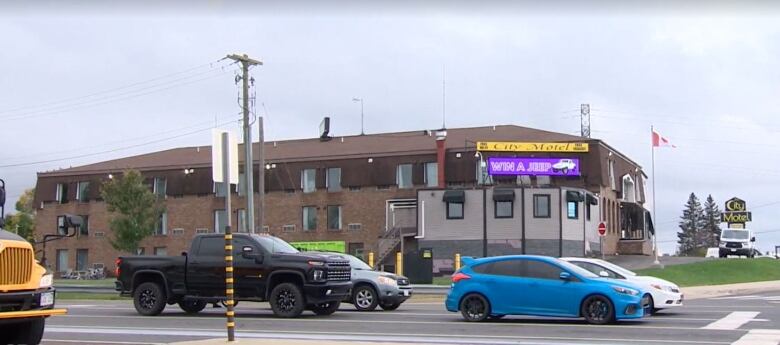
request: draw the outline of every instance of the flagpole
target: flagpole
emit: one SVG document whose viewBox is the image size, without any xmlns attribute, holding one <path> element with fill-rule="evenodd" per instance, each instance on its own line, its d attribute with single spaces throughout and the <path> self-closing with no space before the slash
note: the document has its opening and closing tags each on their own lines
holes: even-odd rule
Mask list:
<svg viewBox="0 0 780 345">
<path fill-rule="evenodd" d="M 654 131 L 653 125 L 651 125 L 651 158 L 652 180 L 652 187 L 653 207 L 652 211 L 653 225 L 657 224 L 656 211 L 656 204 L 657 202 L 655 188 L 656 175 L 655 170 L 655 158 L 654 160 L 655 152 L 655 144 L 654 140 L 656 135 Z M 659 251 L 657 238 L 658 236 L 658 229 L 654 229 L 653 243 L 654 249 L 654 265 L 660 266 L 659 255 L 658 257 Z M 659 139 L 660 142 L 660 136 Z"/>
</svg>

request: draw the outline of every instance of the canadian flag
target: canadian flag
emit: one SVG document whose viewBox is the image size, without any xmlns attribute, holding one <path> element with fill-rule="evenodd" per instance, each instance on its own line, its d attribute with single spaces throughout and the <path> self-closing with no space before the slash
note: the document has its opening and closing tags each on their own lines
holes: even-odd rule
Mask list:
<svg viewBox="0 0 780 345">
<path fill-rule="evenodd" d="M 669 147 L 676 148 L 676 146 L 670 143 L 668 139 L 661 136 L 660 134 L 653 130 L 652 133 L 652 146 L 655 147 Z"/>
</svg>

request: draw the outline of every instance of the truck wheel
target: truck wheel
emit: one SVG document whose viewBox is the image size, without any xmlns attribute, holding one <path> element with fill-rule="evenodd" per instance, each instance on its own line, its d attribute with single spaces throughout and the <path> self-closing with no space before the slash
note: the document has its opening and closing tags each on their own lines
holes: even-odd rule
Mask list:
<svg viewBox="0 0 780 345">
<path fill-rule="evenodd" d="M 400 307 L 401 303 L 393 303 L 389 304 L 380 304 L 381 308 L 386 311 L 392 311 L 397 309 Z"/>
<path fill-rule="evenodd" d="M 184 300 L 178 303 L 179 307 L 188 314 L 196 314 L 203 310 L 207 304 L 205 301 L 199 300 Z"/>
<path fill-rule="evenodd" d="M 311 310 L 317 315 L 325 316 L 326 315 L 330 315 L 336 312 L 339 308 L 341 301 L 332 302 L 320 304 L 312 306 Z"/>
<path fill-rule="evenodd" d="M 136 311 L 140 314 L 146 316 L 155 316 L 160 314 L 164 309 L 166 305 L 166 297 L 162 288 L 159 284 L 152 282 L 141 283 L 135 290 L 133 298 Z"/>
<path fill-rule="evenodd" d="M 283 318 L 294 318 L 299 316 L 304 310 L 305 306 L 305 302 L 303 294 L 298 286 L 292 283 L 282 283 L 276 286 L 275 286 L 270 295 L 270 304 L 275 316 Z"/>
<path fill-rule="evenodd" d="M 43 336 L 45 324 L 45 318 L 38 318 L 24 323 L 4 326 L 0 329 L 3 333 L 0 333 L 0 343 L 7 344 L 25 344 L 36 345 L 40 343 Z"/>
<path fill-rule="evenodd" d="M 366 285 L 362 285 L 355 289 L 352 301 L 354 305 L 358 311 L 373 311 L 377 307 L 378 303 L 378 297 L 376 292 L 374 288 L 370 286 Z"/>
</svg>

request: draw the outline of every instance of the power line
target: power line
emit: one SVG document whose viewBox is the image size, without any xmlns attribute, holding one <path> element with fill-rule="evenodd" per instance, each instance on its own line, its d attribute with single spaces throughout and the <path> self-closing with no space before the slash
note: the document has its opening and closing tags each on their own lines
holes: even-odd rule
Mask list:
<svg viewBox="0 0 780 345">
<path fill-rule="evenodd" d="M 209 120 L 207 121 L 200 122 L 184 127 L 180 127 L 143 136 L 105 142 L 101 143 L 100 146 L 106 146 L 112 144 L 116 144 L 129 142 L 151 138 L 170 133 L 178 132 L 202 126 L 206 124 L 215 125 L 214 120 Z M 27 154 L 23 156 L 19 156 L 3 158 L 3 160 L 13 160 L 28 157 L 32 155 L 37 156 L 50 156 L 64 153 L 96 148 L 96 145 L 91 145 L 87 147 L 74 148 L 56 151 L 50 151 L 42 153 L 37 153 Z M 223 117 L 219 119 L 225 119 Z"/>
<path fill-rule="evenodd" d="M 0 114 L 3 114 L 17 112 L 21 110 L 43 108 L 62 103 L 67 103 L 93 97 L 99 95 L 111 93 L 121 90 L 132 88 L 141 85 L 183 74 L 200 69 L 207 66 L 211 66 L 213 71 L 213 63 L 219 63 L 222 59 L 211 62 L 180 71 L 168 74 L 143 81 L 133 83 L 122 86 L 100 91 L 95 92 L 80 96 L 42 103 L 34 106 L 28 106 L 11 109 L 1 110 Z"/>
<path fill-rule="evenodd" d="M 653 123 L 657 122 L 687 126 L 695 126 L 697 127 L 702 126 L 702 123 L 689 122 L 676 120 L 667 120 L 663 118 L 649 118 L 646 116 L 639 116 L 634 113 L 592 109 L 595 112 L 623 114 L 628 116 L 615 116 L 598 114 L 594 114 L 591 116 L 619 120 L 638 120 L 645 121 L 649 123 Z M 718 127 L 732 129 L 751 130 L 755 130 L 755 127 L 752 128 L 735 125 L 721 125 L 707 122 L 706 127 Z M 780 131 L 777 127 L 773 128 L 767 128 L 767 126 L 762 124 L 757 124 L 758 127 L 761 127 L 768 131 L 775 132 Z"/>
<path fill-rule="evenodd" d="M 0 168 L 4 168 L 24 166 L 29 166 L 42 164 L 62 161 L 66 160 L 82 158 L 120 151 L 124 150 L 148 145 L 162 142 L 187 136 L 191 135 L 212 129 L 214 127 L 210 126 L 209 127 L 189 132 L 174 136 L 159 139 L 142 143 L 96 152 L 72 156 L 53 159 L 28 162 L 4 165 L 0 165 Z M 217 125 L 217 126 L 221 126 L 236 122 L 234 121 L 225 122 Z"/>
<path fill-rule="evenodd" d="M 83 109 L 92 108 L 98 106 L 117 102 L 139 97 L 199 82 L 215 78 L 224 75 L 225 71 L 213 70 L 206 73 L 219 72 L 211 76 L 174 84 L 165 87 L 153 89 L 147 88 L 121 94 L 114 95 L 103 100 L 98 100 L 77 104 L 65 105 L 55 108 L 28 112 L 2 118 L 0 120 L 6 121 L 38 117 L 54 114 L 70 112 Z M 161 83 L 159 86 L 166 85 Z M 190 77 L 182 79 L 189 79 Z M 119 96 L 126 96 L 124 97 L 117 97 Z"/>
</svg>

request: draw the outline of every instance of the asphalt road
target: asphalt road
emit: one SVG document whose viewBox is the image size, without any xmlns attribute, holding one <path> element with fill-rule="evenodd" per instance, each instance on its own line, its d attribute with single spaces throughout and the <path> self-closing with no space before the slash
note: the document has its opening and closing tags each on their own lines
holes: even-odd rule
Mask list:
<svg viewBox="0 0 780 345">
<path fill-rule="evenodd" d="M 441 302 L 429 298 L 418 301 L 411 300 L 396 311 L 357 312 L 351 305 L 343 305 L 342 310 L 329 317 L 316 316 L 310 312 L 298 319 L 275 319 L 266 303 L 241 303 L 237 308 L 237 338 L 314 339 L 345 341 L 393 341 L 450 344 L 695 344 L 726 344 L 749 345 L 780 344 L 780 291 L 770 293 L 687 301 L 685 307 L 662 312 L 653 317 L 606 326 L 593 326 L 576 319 L 572 320 L 526 317 L 508 317 L 499 321 L 480 323 L 465 323 L 459 314 L 446 312 Z M 130 301 L 69 301 L 58 305 L 69 309 L 68 316 L 49 318 L 43 344 L 152 344 L 225 337 L 223 309 L 209 307 L 200 314 L 191 316 L 185 314 L 176 306 L 169 306 L 160 317 L 144 317 L 136 314 Z"/>
</svg>

